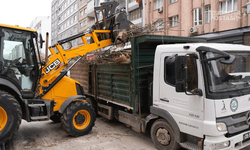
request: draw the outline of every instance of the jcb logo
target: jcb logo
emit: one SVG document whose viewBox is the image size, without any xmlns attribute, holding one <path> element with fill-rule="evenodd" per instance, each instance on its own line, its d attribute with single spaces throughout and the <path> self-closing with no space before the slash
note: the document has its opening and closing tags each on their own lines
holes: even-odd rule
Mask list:
<svg viewBox="0 0 250 150">
<path fill-rule="evenodd" d="M 46 67 L 46 69 L 45 73 L 47 74 L 61 63 L 58 59 L 56 60 Z"/>
</svg>

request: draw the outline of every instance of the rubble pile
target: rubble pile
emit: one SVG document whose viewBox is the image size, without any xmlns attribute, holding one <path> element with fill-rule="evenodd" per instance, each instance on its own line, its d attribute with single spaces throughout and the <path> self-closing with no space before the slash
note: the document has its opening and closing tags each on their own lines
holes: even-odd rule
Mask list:
<svg viewBox="0 0 250 150">
<path fill-rule="evenodd" d="M 110 50 L 102 51 L 97 51 L 93 53 L 91 59 L 90 59 L 87 54 L 82 60 L 82 62 L 85 63 L 117 63 L 127 64 L 131 63 L 131 50 L 114 50 L 108 49 Z"/>
</svg>

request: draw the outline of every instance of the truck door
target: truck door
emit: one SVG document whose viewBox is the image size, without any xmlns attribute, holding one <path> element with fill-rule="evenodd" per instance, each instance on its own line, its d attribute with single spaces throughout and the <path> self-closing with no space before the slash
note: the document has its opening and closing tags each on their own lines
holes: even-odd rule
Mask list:
<svg viewBox="0 0 250 150">
<path fill-rule="evenodd" d="M 160 98 L 158 106 L 166 111 L 171 114 L 171 115 L 179 126 L 181 132 L 190 133 L 190 134 L 198 137 L 202 137 L 203 123 L 203 97 L 196 95 L 188 95 L 183 92 L 178 94 L 175 89 L 175 59 L 178 54 L 162 53 L 160 61 L 160 90 L 159 95 L 160 93 Z M 200 82 L 201 84 L 200 78 L 198 78 L 199 73 L 197 68 L 197 59 L 190 57 L 187 62 L 188 69 L 187 74 L 189 74 L 187 82 L 189 82 L 189 88 L 190 90 L 194 89 L 199 88 Z"/>
</svg>

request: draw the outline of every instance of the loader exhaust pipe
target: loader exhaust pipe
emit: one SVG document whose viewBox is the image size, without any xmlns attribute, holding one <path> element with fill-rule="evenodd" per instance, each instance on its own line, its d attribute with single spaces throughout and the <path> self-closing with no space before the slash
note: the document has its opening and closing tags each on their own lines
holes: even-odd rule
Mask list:
<svg viewBox="0 0 250 150">
<path fill-rule="evenodd" d="M 45 61 L 47 65 L 48 57 L 48 43 L 49 37 L 49 33 L 47 31 L 46 36 L 46 41 L 45 54 Z"/>
</svg>

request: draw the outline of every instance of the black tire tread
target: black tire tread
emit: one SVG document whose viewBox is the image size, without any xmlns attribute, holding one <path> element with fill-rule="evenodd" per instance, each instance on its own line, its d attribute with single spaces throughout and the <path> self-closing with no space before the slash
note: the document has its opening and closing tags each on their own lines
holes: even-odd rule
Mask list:
<svg viewBox="0 0 250 150">
<path fill-rule="evenodd" d="M 152 130 L 156 127 L 154 126 L 159 126 L 157 125 L 161 124 L 161 126 L 165 125 L 169 127 L 170 131 L 168 132 L 172 132 L 173 135 L 174 133 L 174 131 L 170 124 L 164 119 L 159 119 L 155 121 L 151 127 L 151 132 L 150 130 L 151 136 L 151 138 L 153 142 L 156 147 L 157 148 L 161 150 L 169 149 L 174 150 L 178 150 L 180 147 L 179 142 L 178 144 L 175 140 L 170 143 L 173 143 L 169 145 L 172 147 L 164 146 L 159 143 L 154 139 L 153 138 L 153 132 Z M 172 136 L 171 138 L 173 138 Z"/>
<path fill-rule="evenodd" d="M 71 128 L 72 127 L 71 124 L 72 124 L 71 117 L 74 116 L 74 112 L 73 111 L 82 105 L 90 108 L 94 115 L 95 117 L 95 113 L 94 110 L 89 103 L 81 101 L 75 101 L 71 103 L 66 109 L 63 113 L 61 117 L 61 123 L 62 127 L 66 132 L 68 134 L 72 136 L 79 136 L 88 134 L 92 129 L 95 124 L 95 122 L 96 118 L 92 116 L 91 117 L 95 120 L 92 120 L 92 125 L 88 126 L 90 127 L 88 131 L 84 132 L 84 134 L 81 134 L 81 135 L 73 133 Z"/>
<path fill-rule="evenodd" d="M 2 90 L 0 90 L 0 95 L 2 95 L 4 97 L 8 97 L 9 102 L 11 102 L 14 108 L 12 109 L 15 110 L 16 110 L 17 114 L 17 116 L 15 116 L 19 119 L 13 121 L 15 121 L 14 123 L 16 124 L 16 128 L 15 126 L 14 130 L 10 131 L 6 131 L 10 133 L 11 134 L 5 134 L 6 137 L 2 137 L 4 138 L 0 141 L 0 145 L 2 143 L 4 143 L 12 138 L 13 135 L 16 134 L 20 126 L 22 118 L 22 113 L 21 108 L 18 101 L 16 100 L 14 96 L 13 96 L 7 92 Z"/>
</svg>

